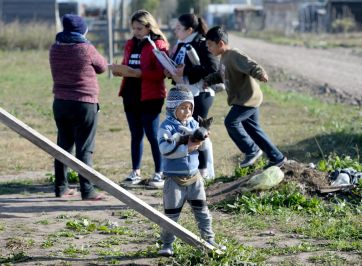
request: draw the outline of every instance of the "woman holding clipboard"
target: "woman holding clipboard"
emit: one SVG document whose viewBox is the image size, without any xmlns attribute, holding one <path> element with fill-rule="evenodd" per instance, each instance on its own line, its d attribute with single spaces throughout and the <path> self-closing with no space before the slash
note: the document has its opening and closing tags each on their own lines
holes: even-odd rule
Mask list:
<svg viewBox="0 0 362 266">
<path fill-rule="evenodd" d="M 149 181 L 149 185 L 158 188 L 163 188 L 163 183 L 161 155 L 159 149 L 157 139 L 157 132 L 159 125 L 159 118 L 166 95 L 166 91 L 163 68 L 153 52 L 154 44 L 158 50 L 167 52 L 168 46 L 167 40 L 153 16 L 147 10 L 137 10 L 131 17 L 131 26 L 133 33 L 133 38 L 127 41 L 125 47 L 123 60 L 121 65 L 111 65 L 113 75 L 123 77 L 120 89 L 119 94 L 123 99 L 123 104 L 131 135 L 131 148 L 132 170 L 125 181 L 133 185 L 138 184 L 144 179 L 141 176 L 141 163 L 143 152 L 143 139 L 145 134 L 150 144 L 155 167 L 155 172 Z M 152 43 L 148 40 L 151 39 Z"/>
</svg>

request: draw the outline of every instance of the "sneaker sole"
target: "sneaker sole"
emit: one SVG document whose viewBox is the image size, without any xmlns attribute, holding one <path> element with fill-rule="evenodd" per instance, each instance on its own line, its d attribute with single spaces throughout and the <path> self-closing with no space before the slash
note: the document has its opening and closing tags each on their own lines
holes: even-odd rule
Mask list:
<svg viewBox="0 0 362 266">
<path fill-rule="evenodd" d="M 169 257 L 173 256 L 173 252 L 169 253 L 170 252 L 158 252 L 158 255 L 165 257 Z"/>
<path fill-rule="evenodd" d="M 148 185 L 155 188 L 163 188 L 164 187 L 164 183 L 162 181 L 162 184 L 158 184 L 153 182 L 150 182 Z"/>
<path fill-rule="evenodd" d="M 241 164 L 239 164 L 239 167 L 242 168 L 247 167 L 252 165 L 263 155 L 263 151 L 261 150 L 259 150 L 257 154 L 256 154 L 254 158 L 247 163 Z"/>
</svg>

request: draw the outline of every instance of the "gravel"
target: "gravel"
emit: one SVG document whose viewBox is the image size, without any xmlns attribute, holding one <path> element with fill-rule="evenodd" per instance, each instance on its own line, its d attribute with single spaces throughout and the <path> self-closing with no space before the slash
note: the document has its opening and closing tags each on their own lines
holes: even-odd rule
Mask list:
<svg viewBox="0 0 362 266">
<path fill-rule="evenodd" d="M 362 105 L 362 57 L 352 54 L 352 49 L 343 48 L 323 49 L 316 49 L 301 47 L 271 44 L 261 40 L 238 37 L 234 35 L 229 35 L 229 42 L 231 46 L 241 49 L 263 66 L 267 71 L 269 75 L 271 83 L 280 89 L 311 93 L 311 94 L 321 96 L 323 99 L 355 105 Z"/>
</svg>

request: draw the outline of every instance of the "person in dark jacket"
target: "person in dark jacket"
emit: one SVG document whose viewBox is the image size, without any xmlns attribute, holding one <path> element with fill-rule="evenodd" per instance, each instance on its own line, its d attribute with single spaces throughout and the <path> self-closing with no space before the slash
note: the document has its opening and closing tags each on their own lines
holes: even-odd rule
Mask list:
<svg viewBox="0 0 362 266">
<path fill-rule="evenodd" d="M 134 37 L 126 42 L 123 60 L 121 65 L 112 65 L 112 71 L 114 75 L 123 77 L 119 94 L 123 99 L 123 104 L 127 119 L 131 135 L 131 145 L 132 171 L 126 179 L 126 182 L 133 184 L 139 184 L 143 179 L 141 176 L 141 161 L 143 153 L 143 139 L 145 133 L 150 144 L 155 166 L 155 172 L 149 180 L 149 185 L 158 188 L 162 188 L 164 182 L 163 178 L 161 156 L 158 145 L 157 136 L 160 115 L 166 94 L 166 90 L 164 79 L 163 67 L 158 61 L 153 52 L 154 44 L 159 50 L 167 52 L 168 46 L 167 40 L 152 15 L 147 10 L 137 10 L 131 17 L 131 25 Z"/>
<path fill-rule="evenodd" d="M 171 54 L 172 59 L 179 65 L 176 75 L 172 77 L 175 83 L 179 83 L 187 84 L 188 89 L 193 93 L 195 106 L 194 107 L 193 117 L 198 121 L 198 117 L 207 118 L 209 110 L 213 102 L 215 92 L 210 88 L 204 88 L 203 83 L 203 78 L 214 72 L 218 69 L 218 59 L 207 50 L 205 35 L 207 31 L 207 26 L 203 19 L 194 14 L 188 13 L 179 16 L 175 28 L 175 34 L 178 40 Z M 207 165 L 207 161 L 212 161 L 212 150 L 206 150 L 199 153 L 199 171 L 204 178 L 210 178 L 214 177 L 213 165 Z M 187 51 L 194 48 L 200 63 L 194 62 L 190 57 L 187 52 Z M 171 75 L 166 72 L 167 77 Z"/>
<path fill-rule="evenodd" d="M 96 75 L 105 72 L 107 68 L 107 62 L 105 58 L 99 54 L 95 47 L 89 43 L 85 36 L 87 32 L 87 25 L 81 16 L 67 14 L 62 17 L 63 31 L 56 35 L 56 42 L 50 47 L 49 58 L 53 82 L 53 90 L 54 96 L 53 109 L 54 117 L 58 131 L 57 140 L 57 145 L 71 153 L 74 145 L 76 149 L 75 155 L 78 159 L 92 167 L 92 158 L 95 142 L 95 137 L 97 125 L 99 107 L 98 98 L 100 88 L 97 80 Z M 67 166 L 55 159 L 55 193 L 56 197 L 69 197 L 78 194 L 76 190 L 68 188 L 67 174 L 68 170 Z M 81 196 L 83 200 L 100 200 L 105 199 L 104 195 L 96 192 L 92 183 L 79 174 L 80 188 Z"/>
</svg>

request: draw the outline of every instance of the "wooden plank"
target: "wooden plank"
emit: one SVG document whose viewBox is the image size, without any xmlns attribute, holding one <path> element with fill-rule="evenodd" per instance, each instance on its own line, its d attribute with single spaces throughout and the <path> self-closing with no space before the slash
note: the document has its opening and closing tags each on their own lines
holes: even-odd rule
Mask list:
<svg viewBox="0 0 362 266">
<path fill-rule="evenodd" d="M 323 194 L 324 193 L 329 193 L 333 192 L 342 191 L 350 190 L 356 187 L 356 185 L 346 185 L 342 186 L 322 186 L 318 188 L 319 192 Z"/>
<path fill-rule="evenodd" d="M 48 139 L 10 114 L 0 107 L 0 121 L 11 129 L 37 146 L 55 158 L 82 175 L 102 189 L 123 202 L 128 206 L 157 224 L 161 227 L 173 233 L 185 242 L 201 249 L 214 250 L 214 247 L 209 244 L 194 234 L 149 205 L 112 181 L 59 147 Z"/>
</svg>

